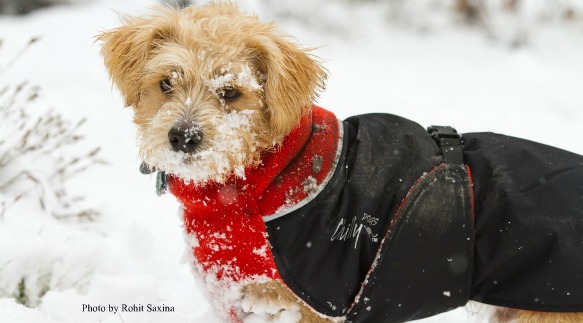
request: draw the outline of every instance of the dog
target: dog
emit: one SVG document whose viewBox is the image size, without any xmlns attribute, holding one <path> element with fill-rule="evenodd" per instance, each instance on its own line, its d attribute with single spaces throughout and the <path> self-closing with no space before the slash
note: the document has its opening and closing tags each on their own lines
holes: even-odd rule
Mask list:
<svg viewBox="0 0 583 323">
<path fill-rule="evenodd" d="M 400 322 L 434 315 L 466 304 L 470 300 L 501 307 L 494 318 L 502 322 L 583 322 L 583 187 L 583 157 L 532 142 L 495 134 L 459 134 L 450 127 L 432 127 L 429 133 L 414 122 L 389 114 L 362 115 L 339 122 L 332 112 L 313 105 L 328 76 L 319 59 L 290 37 L 279 33 L 274 24 L 261 22 L 256 16 L 242 13 L 234 2 L 221 2 L 178 10 L 159 8 L 150 16 L 125 18 L 122 26 L 98 36 L 109 75 L 122 94 L 126 106 L 132 106 L 139 135 L 139 153 L 147 171 L 158 171 L 162 181 L 183 204 L 186 239 L 193 252 L 192 263 L 223 319 L 233 322 Z"/>
</svg>

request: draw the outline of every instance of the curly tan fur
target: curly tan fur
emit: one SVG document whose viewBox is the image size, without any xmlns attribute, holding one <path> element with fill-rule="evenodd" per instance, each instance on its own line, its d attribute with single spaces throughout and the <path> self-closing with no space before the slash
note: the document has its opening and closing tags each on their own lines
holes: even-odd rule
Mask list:
<svg viewBox="0 0 583 323">
<path fill-rule="evenodd" d="M 297 124 L 303 108 L 310 106 L 316 97 L 318 91 L 323 89 L 326 76 L 325 70 L 318 62 L 296 43 L 291 41 L 285 36 L 278 33 L 273 23 L 262 23 L 254 16 L 240 14 L 236 5 L 232 3 L 208 4 L 200 8 L 190 7 L 180 11 L 158 8 L 157 13 L 149 17 L 124 18 L 125 25 L 97 37 L 103 42 L 102 53 L 111 78 L 121 91 L 127 106 L 137 106 L 144 81 L 149 79 L 144 68 L 153 57 L 165 51 L 163 47 L 173 43 L 184 56 L 206 50 L 209 56 L 215 55 L 214 65 L 229 62 L 236 58 L 254 62 L 267 76 L 265 94 L 267 107 L 272 107 L 271 112 L 278 137 L 284 136 Z M 174 62 L 170 59 L 164 63 L 180 65 L 181 61 Z M 166 50 L 167 53 L 178 54 L 176 51 Z M 200 63 L 209 63 L 211 59 L 207 59 Z M 197 69 L 191 69 L 192 73 L 197 73 Z M 212 67 L 196 66 L 191 67 L 213 68 Z"/>
<path fill-rule="evenodd" d="M 517 321 L 521 323 L 578 323 L 583 322 L 583 313 L 557 313 L 545 312 L 525 311 L 519 310 L 516 316 Z"/>
<path fill-rule="evenodd" d="M 583 313 L 579 313 L 543 312 L 520 310 L 509 308 L 504 308 L 498 307 L 489 321 L 492 323 L 509 323 L 513 322 L 524 323 L 576 323 L 583 322 Z"/>
<path fill-rule="evenodd" d="M 244 287 L 243 292 L 245 301 L 252 306 L 255 304 L 267 304 L 279 308 L 283 311 L 291 306 L 297 306 L 301 315 L 301 320 L 297 323 L 327 323 L 342 322 L 339 320 L 335 320 L 324 317 L 318 314 L 302 301 L 286 286 L 280 281 L 269 281 L 271 282 L 256 284 L 250 284 Z M 273 316 L 274 322 L 277 322 L 278 316 L 279 313 L 274 313 Z"/>
</svg>

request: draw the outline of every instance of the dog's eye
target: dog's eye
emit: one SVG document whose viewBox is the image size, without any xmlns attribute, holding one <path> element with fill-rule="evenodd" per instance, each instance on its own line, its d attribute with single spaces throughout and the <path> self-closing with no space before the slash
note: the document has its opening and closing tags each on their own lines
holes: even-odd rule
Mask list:
<svg viewBox="0 0 583 323">
<path fill-rule="evenodd" d="M 159 85 L 161 90 L 164 94 L 169 94 L 173 91 L 170 79 L 167 78 L 160 81 Z"/>
<path fill-rule="evenodd" d="M 224 88 L 220 93 L 221 98 L 226 99 L 224 100 L 232 101 L 236 99 L 241 96 L 241 92 L 237 91 L 236 89 L 230 88 Z"/>
</svg>

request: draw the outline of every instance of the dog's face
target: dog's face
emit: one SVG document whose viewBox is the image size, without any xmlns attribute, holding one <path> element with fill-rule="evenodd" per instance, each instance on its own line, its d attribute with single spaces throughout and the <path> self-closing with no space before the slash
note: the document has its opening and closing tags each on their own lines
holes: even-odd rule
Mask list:
<svg viewBox="0 0 583 323">
<path fill-rule="evenodd" d="M 123 26 L 99 36 L 103 43 L 102 52 L 107 70 L 124 97 L 126 105 L 134 107 L 135 122 L 139 127 L 141 157 L 149 166 L 198 183 L 210 180 L 221 182 L 232 174 L 243 178 L 245 168 L 258 163 L 262 152 L 272 149 L 299 123 L 301 117 L 312 104 L 319 90 L 323 88 L 326 75 L 322 66 L 301 48 L 276 32 L 274 25 L 259 22 L 257 17 L 240 13 L 236 5 L 228 3 L 185 8 L 181 11 L 160 8 L 153 16 L 125 19 Z"/>
</svg>

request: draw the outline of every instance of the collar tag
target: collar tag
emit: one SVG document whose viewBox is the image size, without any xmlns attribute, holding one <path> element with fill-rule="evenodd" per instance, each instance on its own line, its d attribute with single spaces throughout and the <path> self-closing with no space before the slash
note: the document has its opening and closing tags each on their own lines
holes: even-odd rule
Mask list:
<svg viewBox="0 0 583 323">
<path fill-rule="evenodd" d="M 156 179 L 156 193 L 159 197 L 160 196 L 166 193 L 168 189 L 168 187 L 166 177 L 166 173 L 162 171 L 158 171 L 157 170 Z M 156 168 L 151 168 L 144 162 L 142 162 L 140 166 L 140 172 L 143 174 L 147 175 L 156 172 Z"/>
<path fill-rule="evenodd" d="M 168 189 L 168 186 L 166 177 L 166 173 L 162 171 L 158 171 L 157 173 L 156 182 L 156 193 L 159 197 L 160 196 L 166 193 Z"/>
<path fill-rule="evenodd" d="M 151 169 L 145 162 L 142 162 L 140 165 L 140 172 L 145 175 L 151 174 L 154 170 L 155 169 Z"/>
</svg>

